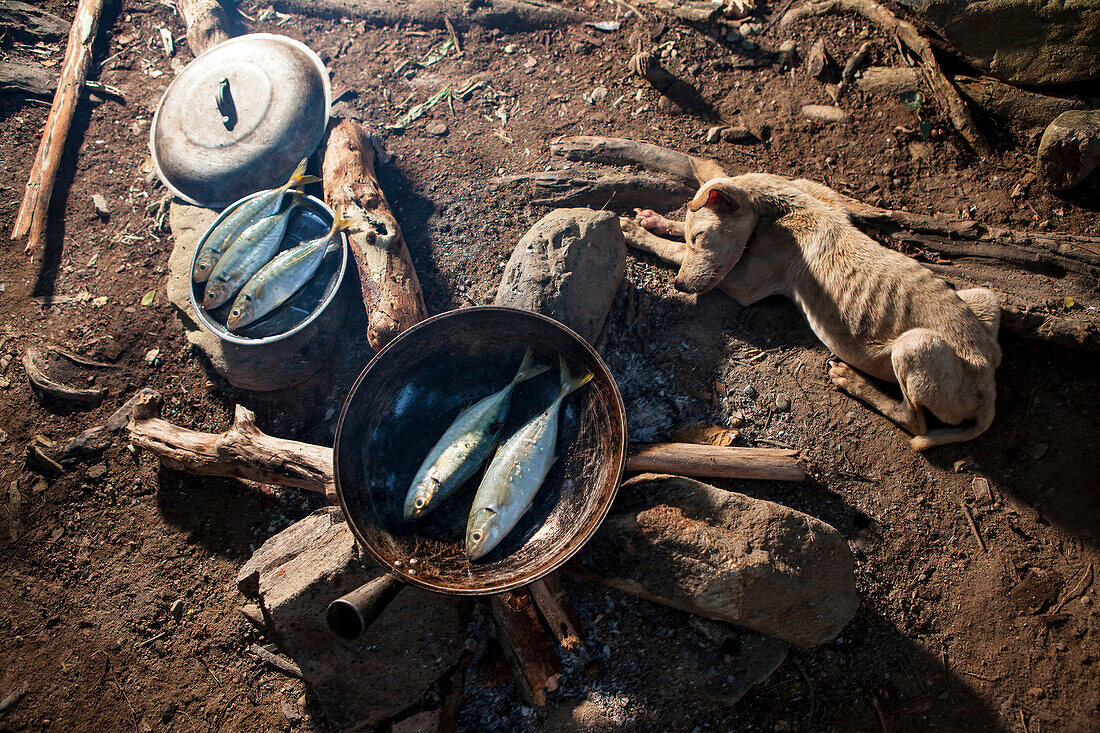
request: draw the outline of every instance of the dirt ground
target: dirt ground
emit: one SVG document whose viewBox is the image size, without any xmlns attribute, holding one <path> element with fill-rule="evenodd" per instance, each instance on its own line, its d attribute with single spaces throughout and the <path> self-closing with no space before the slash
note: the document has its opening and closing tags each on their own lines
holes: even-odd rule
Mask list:
<svg viewBox="0 0 1100 733">
<path fill-rule="evenodd" d="M 835 642 L 791 653 L 773 676 L 732 705 L 708 679 L 721 676 L 722 655 L 687 615 L 566 578 L 566 584 L 591 635 L 583 663 L 572 659 L 547 711 L 528 709 L 510 686 L 492 686 L 491 664 L 470 668 L 460 729 L 532 730 L 554 726 L 584 697 L 597 709 L 591 728 L 677 730 L 995 730 L 1100 730 L 1100 650 L 1093 575 L 1100 535 L 1100 356 L 1003 335 L 996 422 L 976 441 L 915 454 L 900 431 L 828 385 L 825 352 L 791 302 L 775 299 L 744 309 L 716 292 L 694 299 L 675 292 L 667 268 L 631 253 L 626 276 L 637 297 L 632 321 L 623 291 L 613 308 L 605 354 L 621 386 L 635 439 L 663 438 L 676 426 L 700 420 L 725 423 L 740 412 L 742 444 L 801 447 L 814 475 L 805 483 L 715 482 L 822 517 L 848 538 L 856 555 L 862 610 Z M 370 355 L 361 307 L 346 320 L 347 340 L 314 381 L 283 393 L 243 393 L 209 371 L 187 343 L 164 290 L 171 235 L 155 227 L 154 212 L 165 191 L 148 177 L 147 129 L 160 94 L 189 57 L 180 20 L 164 2 L 125 0 L 105 17 L 92 77 L 122 89 L 126 103 L 85 98 L 79 106 L 54 197 L 47 252 L 31 257 L 9 240 L 0 252 L 0 569 L 0 697 L 25 692 L 0 718 L 0 730 L 329 730 L 306 686 L 254 660 L 246 648 L 263 640 L 240 616 L 235 571 L 264 540 L 320 505 L 314 496 L 180 474 L 129 448 L 124 438 L 103 454 L 52 477 L 25 463 L 26 447 L 37 434 L 62 443 L 108 416 L 141 386 L 164 394 L 166 418 L 197 429 L 225 430 L 236 402 L 254 410 L 265 433 L 329 444 L 341 400 Z M 816 179 L 875 204 L 1028 228 L 1100 235 L 1096 174 L 1078 193 L 1058 198 L 1034 188 L 1019 202 L 1009 192 L 1031 167 L 1035 140 L 1024 130 L 989 126 L 999 152 L 987 161 L 967 154 L 937 109 L 932 140 L 899 139 L 893 128 L 915 121 L 895 97 L 854 91 L 842 101 L 852 124 L 821 129 L 800 118 L 801 105 L 833 103 L 805 69 L 735 68 L 740 57 L 685 25 L 623 16 L 617 32 L 580 28 L 514 34 L 472 30 L 462 38 L 464 52 L 407 77 L 393 73 L 400 61 L 423 57 L 446 33 L 274 15 L 247 25 L 304 40 L 330 64 L 335 91 L 354 90 L 334 112 L 362 118 L 395 157 L 379 174 L 405 233 L 431 313 L 490 302 L 513 243 L 546 211 L 490 179 L 547 168 L 549 140 L 570 133 L 630 137 L 719 158 L 735 171 L 765 171 Z M 656 93 L 625 68 L 636 49 L 663 47 L 677 52 L 663 63 L 696 84 L 726 117 L 771 125 L 771 140 L 759 145 L 704 144 L 705 121 L 659 109 Z M 114 366 L 92 375 L 109 396 L 95 409 L 78 410 L 33 395 L 20 362 L 28 346 L 54 344 Z M 0 231 L 9 234 L 49 105 L 9 94 L 0 98 Z M 859 18 L 838 17 L 765 32 L 758 42 L 768 49 L 791 37 L 804 52 L 823 34 L 841 60 L 870 38 L 876 65 L 898 65 L 898 51 Z M 447 83 L 461 83 L 476 73 L 486 84 L 469 99 L 439 106 L 400 135 L 381 128 Z M 620 5 L 592 1 L 574 6 L 594 20 L 614 19 Z M 161 26 L 173 30 L 180 50 L 169 60 L 158 45 Z M 987 549 L 980 549 L 959 502 L 969 505 Z M 70 19 L 76 2 L 42 2 L 41 6 Z M 92 194 L 107 198 L 109 220 L 95 215 Z M 450 128 L 442 138 L 424 132 L 437 119 Z M 267 6 L 249 2 L 241 9 L 256 20 Z M 5 38 L 3 55 L 26 53 Z M 789 411 L 775 408 L 778 394 L 790 399 Z M 60 61 L 60 48 L 39 58 Z"/>
</svg>

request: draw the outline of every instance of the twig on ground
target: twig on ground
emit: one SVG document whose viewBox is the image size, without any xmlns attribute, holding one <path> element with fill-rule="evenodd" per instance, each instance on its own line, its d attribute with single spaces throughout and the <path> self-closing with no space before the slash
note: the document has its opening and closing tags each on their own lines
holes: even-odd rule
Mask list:
<svg viewBox="0 0 1100 733">
<path fill-rule="evenodd" d="M 994 682 L 998 681 L 1001 677 L 996 677 L 992 678 L 984 676 L 980 674 L 965 670 L 958 670 L 963 674 L 973 677 L 982 681 L 989 682 Z"/>
<path fill-rule="evenodd" d="M 272 653 L 263 647 L 257 644 L 252 644 L 248 650 L 254 657 L 291 676 L 301 679 L 303 676 L 300 668 L 293 662 Z"/>
<path fill-rule="evenodd" d="M 135 648 L 141 648 L 158 640 L 166 636 L 168 632 L 164 631 L 135 645 Z"/>
<path fill-rule="evenodd" d="M 986 545 L 972 514 L 971 510 L 964 500 L 960 500 L 960 505 L 971 531 L 975 538 L 980 548 L 984 552 L 988 552 Z"/>
<path fill-rule="evenodd" d="M 452 23 L 448 16 L 444 15 L 444 22 L 447 30 L 453 42 L 453 45 L 456 52 L 456 56 L 461 56 L 463 52 L 459 39 Z"/>
<path fill-rule="evenodd" d="M 873 45 L 870 41 L 862 43 L 859 49 L 850 56 L 846 62 L 843 68 L 840 82 L 837 89 L 837 97 L 843 96 L 854 80 L 857 72 L 866 59 Z"/>
</svg>

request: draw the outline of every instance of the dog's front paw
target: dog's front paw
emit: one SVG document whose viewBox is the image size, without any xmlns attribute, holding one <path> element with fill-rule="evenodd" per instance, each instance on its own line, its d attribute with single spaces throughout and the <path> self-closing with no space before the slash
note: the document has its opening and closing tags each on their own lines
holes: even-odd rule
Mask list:
<svg viewBox="0 0 1100 733">
<path fill-rule="evenodd" d="M 840 389 L 847 391 L 852 386 L 855 379 L 855 373 L 853 369 L 843 362 L 830 360 L 828 363 L 828 375 L 835 386 Z"/>
<path fill-rule="evenodd" d="M 636 218 L 637 223 L 646 230 L 659 234 L 668 234 L 671 225 L 669 220 L 653 211 L 653 210 L 646 209 L 638 211 Z"/>
<path fill-rule="evenodd" d="M 639 241 L 646 234 L 646 230 L 634 219 L 626 217 L 620 217 L 619 221 L 622 232 L 628 244 Z"/>
</svg>

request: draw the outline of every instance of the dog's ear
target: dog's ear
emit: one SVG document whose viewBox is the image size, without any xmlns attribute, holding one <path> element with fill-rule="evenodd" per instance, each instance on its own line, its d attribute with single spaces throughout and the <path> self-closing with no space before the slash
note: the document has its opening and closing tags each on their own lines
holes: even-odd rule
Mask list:
<svg viewBox="0 0 1100 733">
<path fill-rule="evenodd" d="M 736 213 L 742 206 L 743 195 L 737 196 L 739 192 L 735 186 L 723 181 L 712 181 L 701 188 L 689 204 L 689 210 L 693 212 L 705 207 L 725 213 Z"/>
</svg>

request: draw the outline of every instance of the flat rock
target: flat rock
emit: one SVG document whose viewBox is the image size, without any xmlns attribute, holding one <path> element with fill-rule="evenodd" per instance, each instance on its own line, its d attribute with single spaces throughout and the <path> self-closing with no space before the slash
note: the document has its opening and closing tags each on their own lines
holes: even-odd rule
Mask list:
<svg viewBox="0 0 1100 733">
<path fill-rule="evenodd" d="M 324 313 L 308 327 L 288 339 L 272 343 L 246 347 L 225 342 L 200 326 L 190 302 L 191 270 L 194 248 L 206 230 L 218 215 L 217 211 L 173 201 L 170 207 L 170 225 L 175 243 L 168 262 L 169 276 L 167 290 L 169 300 L 177 310 L 189 342 L 203 353 L 215 371 L 239 388 L 260 391 L 285 389 L 305 382 L 321 368 L 336 342 L 345 305 L 343 297 L 338 296 Z"/>
<path fill-rule="evenodd" d="M 1037 179 L 1045 186 L 1056 191 L 1066 190 L 1075 186 L 1087 177 L 1100 163 L 1100 110 L 1085 111 L 1070 111 L 1062 113 L 1046 128 L 1041 139 L 1037 156 Z"/>
<path fill-rule="evenodd" d="M 1062 84 L 1100 79 L 1100 4 L 1089 0 L 1069 0 L 1065 2 L 1049 2 L 1045 0 L 901 0 L 902 4 L 912 8 L 975 67 L 1006 82 L 1028 85 Z"/>
<path fill-rule="evenodd" d="M 1059 115 L 1065 112 L 1083 108 L 1083 104 L 1078 101 L 1026 91 L 989 77 L 956 76 L 953 80 L 963 96 L 970 102 L 993 116 L 1006 120 L 1015 121 L 1029 127 L 1046 127 Z"/>
<path fill-rule="evenodd" d="M 494 304 L 534 311 L 553 318 L 571 328 L 593 344 L 597 340 L 625 271 L 626 245 L 616 216 L 610 212 L 578 208 L 553 210 L 537 222 L 521 239 L 514 249 L 502 277 Z"/>
<path fill-rule="evenodd" d="M 366 632 L 354 642 L 338 638 L 328 627 L 324 616 L 329 602 L 377 576 L 380 570 L 365 567 L 353 536 L 337 507 L 326 507 L 301 520 L 264 543 L 238 573 L 238 587 L 261 608 L 283 651 L 297 663 L 326 714 L 341 730 L 371 729 L 421 700 L 426 690 L 459 660 L 465 639 L 464 609 L 461 599 L 406 587 Z"/>
<path fill-rule="evenodd" d="M 686 478 L 645 473 L 624 483 L 608 518 L 579 555 L 583 573 L 604 584 L 651 601 L 716 620 L 729 622 L 803 648 L 831 641 L 852 618 L 859 607 L 852 554 L 845 539 L 834 528 L 818 519 L 777 504 L 726 491 Z"/>
<path fill-rule="evenodd" d="M 849 121 L 849 116 L 845 111 L 837 107 L 828 105 L 805 105 L 801 108 L 801 112 L 804 117 L 812 121 L 824 124 L 847 124 Z"/>
</svg>

